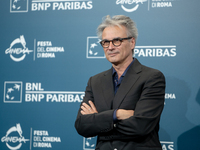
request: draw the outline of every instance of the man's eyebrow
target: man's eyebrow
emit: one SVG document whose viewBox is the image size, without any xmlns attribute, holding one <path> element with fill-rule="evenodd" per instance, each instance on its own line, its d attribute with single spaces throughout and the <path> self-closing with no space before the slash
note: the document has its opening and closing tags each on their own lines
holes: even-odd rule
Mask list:
<svg viewBox="0 0 200 150">
<path fill-rule="evenodd" d="M 116 39 L 120 39 L 122 37 L 116 37 L 111 40 Z M 110 41 L 107 39 L 102 39 L 102 41 L 107 41 L 105 40 Z"/>
</svg>

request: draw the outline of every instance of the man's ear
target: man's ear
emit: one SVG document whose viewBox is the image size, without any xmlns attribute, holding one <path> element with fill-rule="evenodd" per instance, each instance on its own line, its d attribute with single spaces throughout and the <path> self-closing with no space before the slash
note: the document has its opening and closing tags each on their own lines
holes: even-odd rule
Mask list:
<svg viewBox="0 0 200 150">
<path fill-rule="evenodd" d="M 130 41 L 131 39 L 130 43 L 131 41 L 131 49 L 134 49 L 135 47 L 135 38 L 131 38 Z"/>
</svg>

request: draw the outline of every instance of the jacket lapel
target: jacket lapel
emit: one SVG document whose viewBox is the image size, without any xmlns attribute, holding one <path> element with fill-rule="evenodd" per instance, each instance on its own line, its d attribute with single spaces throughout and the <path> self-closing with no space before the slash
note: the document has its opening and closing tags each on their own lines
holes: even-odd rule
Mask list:
<svg viewBox="0 0 200 150">
<path fill-rule="evenodd" d="M 114 88 L 112 76 L 112 68 L 107 71 L 105 73 L 101 81 L 102 89 L 105 102 L 107 105 L 109 110 L 110 109 L 111 109 L 113 98 L 114 100 Z"/>
<path fill-rule="evenodd" d="M 119 108 L 120 104 L 123 102 L 124 98 L 127 94 L 136 81 L 138 80 L 140 76 L 140 72 L 142 71 L 141 66 L 141 65 L 137 59 L 135 57 L 135 61 L 134 62 L 129 69 L 124 77 L 118 90 L 114 98 L 113 103 L 113 109 L 115 109 Z"/>
</svg>

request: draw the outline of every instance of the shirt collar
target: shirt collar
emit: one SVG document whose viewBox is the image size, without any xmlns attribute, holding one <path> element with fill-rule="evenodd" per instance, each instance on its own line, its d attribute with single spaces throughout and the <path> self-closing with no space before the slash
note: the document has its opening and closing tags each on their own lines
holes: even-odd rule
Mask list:
<svg viewBox="0 0 200 150">
<path fill-rule="evenodd" d="M 133 63 L 135 59 L 134 57 L 133 60 L 126 69 L 122 75 L 123 78 L 130 67 Z M 113 66 L 112 69 L 113 67 L 112 75 L 115 75 L 117 73 L 115 69 L 114 68 Z"/>
</svg>

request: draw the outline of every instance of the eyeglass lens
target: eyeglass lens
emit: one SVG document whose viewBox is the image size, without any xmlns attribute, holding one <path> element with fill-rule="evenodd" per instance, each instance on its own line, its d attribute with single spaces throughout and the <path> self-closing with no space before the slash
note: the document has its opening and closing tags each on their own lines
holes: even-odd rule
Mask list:
<svg viewBox="0 0 200 150">
<path fill-rule="evenodd" d="M 101 44 L 104 48 L 108 48 L 110 44 L 111 41 L 113 45 L 116 46 L 120 46 L 123 40 L 126 40 L 131 38 L 133 37 L 129 37 L 127 38 L 116 38 L 112 40 L 108 41 L 110 40 L 105 40 L 101 42 Z"/>
<path fill-rule="evenodd" d="M 114 46 L 119 46 L 120 45 L 122 41 L 119 39 L 115 39 L 111 40 L 111 41 Z M 109 47 L 110 43 L 110 41 L 106 40 L 102 42 L 102 46 L 105 47 Z"/>
</svg>

